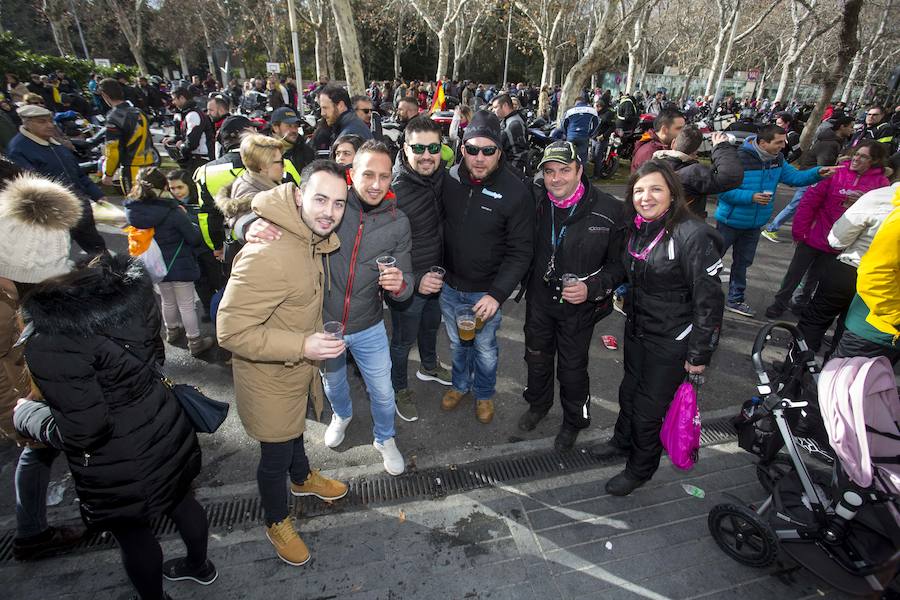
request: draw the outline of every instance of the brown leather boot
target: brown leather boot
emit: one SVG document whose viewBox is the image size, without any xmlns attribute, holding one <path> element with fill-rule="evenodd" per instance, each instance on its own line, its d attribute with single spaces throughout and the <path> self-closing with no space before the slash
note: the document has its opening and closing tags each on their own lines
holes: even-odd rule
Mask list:
<svg viewBox="0 0 900 600">
<path fill-rule="evenodd" d="M 455 409 L 465 394 L 452 389 L 446 392 L 442 399 L 441 406 L 442 410 L 449 411 Z"/>
<path fill-rule="evenodd" d="M 477 400 L 475 410 L 478 421 L 484 424 L 488 424 L 492 421 L 494 414 L 494 406 L 492 400 Z"/>
</svg>

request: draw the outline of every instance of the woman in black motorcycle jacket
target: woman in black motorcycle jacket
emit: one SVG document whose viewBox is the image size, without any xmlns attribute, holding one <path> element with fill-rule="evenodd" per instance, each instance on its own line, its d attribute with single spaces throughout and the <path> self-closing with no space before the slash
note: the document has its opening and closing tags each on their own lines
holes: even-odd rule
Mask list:
<svg viewBox="0 0 900 600">
<path fill-rule="evenodd" d="M 651 159 L 630 177 L 624 211 L 627 244 L 623 259 L 630 288 L 625 303 L 626 319 L 624 353 L 624 376 L 619 389 L 620 410 L 612 440 L 591 449 L 596 456 L 628 455 L 625 470 L 607 482 L 606 489 L 612 495 L 626 495 L 650 479 L 658 467 L 662 451 L 659 435 L 664 417 L 678 387 L 688 374 L 701 374 L 708 364 L 717 345 L 723 316 L 724 298 L 719 277 L 723 242 L 716 230 L 692 215 L 687 206 L 683 189 L 673 170 L 665 163 Z"/>
</svg>

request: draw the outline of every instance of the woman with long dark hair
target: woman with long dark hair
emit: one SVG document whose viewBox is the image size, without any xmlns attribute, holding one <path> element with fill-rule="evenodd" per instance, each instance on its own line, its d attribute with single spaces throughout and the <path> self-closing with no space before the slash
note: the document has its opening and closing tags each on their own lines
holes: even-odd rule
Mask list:
<svg viewBox="0 0 900 600">
<path fill-rule="evenodd" d="M 625 301 L 624 376 L 619 389 L 620 412 L 612 439 L 592 449 L 594 455 L 602 457 L 624 455 L 628 457 L 625 469 L 606 484 L 607 493 L 626 496 L 650 479 L 658 467 L 662 451 L 659 434 L 664 417 L 678 387 L 689 374 L 702 374 L 717 346 L 724 308 L 724 298 L 720 281 L 722 240 L 713 228 L 696 218 L 688 209 L 682 185 L 672 169 L 665 163 L 653 160 L 642 165 L 629 179 L 624 212 L 627 242 L 624 262 L 630 289 Z"/>
</svg>

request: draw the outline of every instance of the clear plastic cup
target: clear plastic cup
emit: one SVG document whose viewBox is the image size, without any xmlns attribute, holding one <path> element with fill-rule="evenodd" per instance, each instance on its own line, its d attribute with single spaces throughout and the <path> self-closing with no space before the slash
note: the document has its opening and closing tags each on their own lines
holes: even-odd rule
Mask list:
<svg viewBox="0 0 900 600">
<path fill-rule="evenodd" d="M 324 323 L 323 328 L 323 332 L 328 335 L 335 339 L 339 340 L 343 339 L 344 329 L 343 324 L 339 321 L 330 321 Z"/>
<path fill-rule="evenodd" d="M 381 256 L 376 259 L 376 263 L 379 270 L 379 272 L 383 272 L 388 268 L 394 267 L 396 264 L 396 258 L 389 255 L 384 255 L 386 256 Z"/>
<path fill-rule="evenodd" d="M 443 267 L 439 266 L 433 266 L 429 269 L 429 273 L 433 274 L 441 279 L 443 279 L 446 273 L 446 271 Z"/>
<path fill-rule="evenodd" d="M 476 333 L 476 325 L 477 319 L 472 306 L 463 306 L 457 308 L 455 312 L 459 338 L 464 342 L 473 341 Z"/>
<path fill-rule="evenodd" d="M 573 287 L 578 284 L 580 280 L 578 276 L 574 274 L 570 273 L 566 273 L 562 275 L 561 280 L 563 288 Z"/>
</svg>

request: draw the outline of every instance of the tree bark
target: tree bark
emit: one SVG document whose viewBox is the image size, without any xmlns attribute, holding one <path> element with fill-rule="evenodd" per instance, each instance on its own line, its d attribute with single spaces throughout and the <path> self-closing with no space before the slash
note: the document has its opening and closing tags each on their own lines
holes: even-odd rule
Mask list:
<svg viewBox="0 0 900 600">
<path fill-rule="evenodd" d="M 801 149 L 805 151 L 810 147 L 815 131 L 828 104 L 833 96 L 842 73 L 846 70 L 847 64 L 858 54 L 860 45 L 857 33 L 859 22 L 859 17 L 862 6 L 864 0 L 845 0 L 841 12 L 841 26 L 837 56 L 830 72 L 826 75 L 821 96 L 809 117 L 800 138 Z"/>
<path fill-rule="evenodd" d="M 393 57 L 394 61 L 394 79 L 400 79 L 402 73 L 401 60 L 402 27 L 403 19 L 403 14 L 401 11 L 397 16 L 397 26 Z"/>
<path fill-rule="evenodd" d="M 332 0 L 332 10 L 343 56 L 344 70 L 350 95 L 364 94 L 366 89 L 356 29 L 353 20 L 353 13 L 349 0 Z"/>
<path fill-rule="evenodd" d="M 561 123 L 562 117 L 569 108 L 574 105 L 576 100 L 581 94 L 581 88 L 588 79 L 591 73 L 598 70 L 603 60 L 611 54 L 610 47 L 617 47 L 621 38 L 615 38 L 611 44 L 607 29 L 606 23 L 611 13 L 615 13 L 616 8 L 620 0 L 609 0 L 607 9 L 598 22 L 591 42 L 584 54 L 569 70 L 562 86 L 558 112 L 558 118 Z"/>
<path fill-rule="evenodd" d="M 186 48 L 180 47 L 178 50 L 178 54 L 181 66 L 181 74 L 184 79 L 189 79 L 190 73 L 190 68 L 188 58 L 188 54 Z"/>
</svg>

